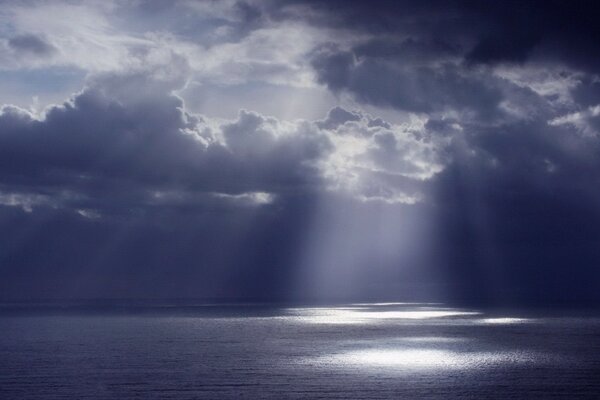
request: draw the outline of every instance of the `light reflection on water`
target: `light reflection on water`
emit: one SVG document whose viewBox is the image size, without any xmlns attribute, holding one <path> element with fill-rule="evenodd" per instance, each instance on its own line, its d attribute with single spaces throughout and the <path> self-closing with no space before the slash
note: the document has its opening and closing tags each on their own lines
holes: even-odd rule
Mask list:
<svg viewBox="0 0 600 400">
<path fill-rule="evenodd" d="M 515 350 L 474 351 L 469 349 L 478 345 L 465 346 L 465 342 L 472 342 L 473 338 L 463 337 L 425 336 L 398 336 L 382 340 L 355 340 L 348 350 L 320 355 L 304 361 L 332 368 L 346 367 L 363 369 L 382 368 L 400 371 L 410 371 L 428 369 L 453 369 L 464 370 L 477 368 L 498 366 L 502 364 L 515 364 L 533 363 L 547 357 L 540 357 L 531 351 Z M 361 325 L 375 329 L 379 326 L 397 325 L 398 327 L 414 325 L 423 326 L 444 324 L 464 326 L 509 325 L 521 324 L 533 321 L 532 319 L 513 317 L 486 317 L 482 312 L 441 307 L 434 307 L 432 303 L 425 304 L 405 303 L 356 303 L 349 306 L 312 308 L 291 308 L 286 310 L 289 321 L 319 325 Z"/>
<path fill-rule="evenodd" d="M 447 350 L 424 348 L 408 348 L 406 349 L 378 349 L 356 350 L 328 357 L 324 362 L 334 364 L 347 366 L 372 367 L 401 367 L 401 370 L 430 369 L 466 369 L 490 366 L 501 363 L 518 363 L 531 362 L 535 360 L 534 356 L 526 353 L 510 352 L 459 352 Z"/>
<path fill-rule="evenodd" d="M 481 320 L 482 323 L 487 324 L 520 324 L 534 321 L 532 319 L 524 318 L 518 318 L 502 317 L 500 318 L 485 318 Z"/>
<path fill-rule="evenodd" d="M 552 318 L 539 314 L 493 314 L 469 309 L 456 309 L 430 304 L 385 304 L 290 308 L 237 306 L 163 307 L 136 309 L 119 308 L 114 314 L 104 308 L 79 311 L 62 308 L 51 311 L 0 308 L 0 399 L 22 398 L 25 392 L 28 399 L 69 398 L 103 399 L 112 398 L 176 399 L 305 398 L 373 399 L 392 398 L 460 399 L 471 398 L 570 398 L 596 398 L 600 388 L 597 372 L 600 368 L 600 319 L 572 316 Z"/>
<path fill-rule="evenodd" d="M 368 307 L 389 306 L 424 306 L 435 305 L 439 305 L 442 303 L 425 303 L 405 302 L 381 302 L 377 303 L 352 303 L 351 306 L 364 306 Z"/>
<path fill-rule="evenodd" d="M 287 310 L 293 319 L 300 322 L 319 324 L 375 324 L 379 321 L 386 320 L 421 320 L 452 317 L 463 317 L 479 315 L 479 312 L 448 309 L 436 309 L 416 310 L 412 309 L 402 310 L 387 310 L 379 311 L 376 306 L 372 307 L 347 307 L 325 308 L 293 308 Z"/>
</svg>

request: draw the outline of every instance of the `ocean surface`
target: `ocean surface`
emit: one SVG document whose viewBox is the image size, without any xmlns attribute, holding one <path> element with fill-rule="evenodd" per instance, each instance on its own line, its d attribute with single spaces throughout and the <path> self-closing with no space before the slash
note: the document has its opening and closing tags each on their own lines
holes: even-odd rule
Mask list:
<svg viewBox="0 0 600 400">
<path fill-rule="evenodd" d="M 600 399 L 600 319 L 590 314 L 556 313 L 492 313 L 469 309 L 448 308 L 438 304 L 373 303 L 321 307 L 297 307 L 182 305 L 133 305 L 119 306 L 8 304 L 0 305 L 0 399 L 317 399 Z"/>
</svg>

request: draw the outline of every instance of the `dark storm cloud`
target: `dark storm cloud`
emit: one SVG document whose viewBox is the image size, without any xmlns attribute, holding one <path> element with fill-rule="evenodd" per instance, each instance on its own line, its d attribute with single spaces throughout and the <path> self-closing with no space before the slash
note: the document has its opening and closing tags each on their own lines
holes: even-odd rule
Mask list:
<svg viewBox="0 0 600 400">
<path fill-rule="evenodd" d="M 600 211 L 597 206 L 600 196 L 597 183 L 600 179 L 600 144 L 597 137 L 582 136 L 577 132 L 549 126 L 541 121 L 500 126 L 470 134 L 462 152 L 456 149 L 453 153 L 454 162 L 435 181 L 440 219 L 440 248 L 447 258 L 447 268 L 454 273 L 454 284 L 462 288 L 461 295 L 493 304 L 504 303 L 520 304 L 569 303 L 595 303 L 599 301 L 597 287 L 600 277 L 597 267 L 600 257 L 597 245 L 600 234 Z"/>
<path fill-rule="evenodd" d="M 63 104 L 49 109 L 41 119 L 18 107 L 5 106 L 0 115 L 0 227 L 10 235 L 0 243 L 0 292 L 9 297 L 80 296 L 103 297 L 199 296 L 283 298 L 291 294 L 290 284 L 305 256 L 307 243 L 315 242 L 315 264 L 340 266 L 338 287 L 352 280 L 343 274 L 360 263 L 358 293 L 387 299 L 398 295 L 391 282 L 428 282 L 456 300 L 494 304 L 575 303 L 600 304 L 600 250 L 600 101 L 597 15 L 593 2 L 335 1 L 229 2 L 223 15 L 214 12 L 201 23 L 181 17 L 180 7 L 142 1 L 126 8 L 140 32 L 158 26 L 192 41 L 218 26 L 223 34 L 205 40 L 212 45 L 235 41 L 263 27 L 327 28 L 326 34 L 310 31 L 312 47 L 300 64 L 291 64 L 290 70 L 308 68 L 319 84 L 353 104 L 352 110 L 335 106 L 316 121 L 284 121 L 242 109 L 235 120 L 220 121 L 191 113 L 173 91 L 182 88 L 203 59 L 188 63 L 184 55 L 173 55 L 164 70 L 90 75 L 88 87 Z M 17 36 L 6 42 L 15 51 L 48 56 L 43 37 Z M 404 122 L 396 125 L 360 110 L 361 106 L 397 113 Z M 279 60 L 267 60 L 263 70 L 278 76 Z M 264 62 L 259 48 L 246 65 Z M 386 283 L 373 290 L 371 278 Z M 390 268 L 379 272 L 379 263 Z"/>
<path fill-rule="evenodd" d="M 97 77 L 69 102 L 51 108 L 40 121 L 19 108 L 5 106 L 0 116 L 0 224 L 6 235 L 0 250 L 2 295 L 9 298 L 48 297 L 170 297 L 271 298 L 284 295 L 286 280 L 285 266 L 291 264 L 296 245 L 302 242 L 303 229 L 311 203 L 311 191 L 323 185 L 311 162 L 330 150 L 329 141 L 310 124 L 300 124 L 288 135 L 281 135 L 277 120 L 242 110 L 238 119 L 216 127 L 224 136 L 224 142 L 198 117 L 185 112 L 182 100 L 170 94 L 177 81 L 150 78 L 147 74 L 131 74 L 126 76 L 108 75 Z"/>
<path fill-rule="evenodd" d="M 286 267 L 291 264 L 296 253 L 296 246 L 303 241 L 304 226 L 309 219 L 310 201 L 286 202 L 286 208 L 251 208 L 224 206 L 221 201 L 212 208 L 207 202 L 190 204 L 183 208 L 175 209 L 172 204 L 167 207 L 158 205 L 154 209 L 130 207 L 125 214 L 115 214 L 95 219 L 83 217 L 64 208 L 37 207 L 30 214 L 15 207 L 0 207 L 0 220 L 4 233 L 1 254 L 0 286 L 3 299 L 54 298 L 217 298 L 233 301 L 237 299 L 272 299 L 284 296 L 287 285 Z"/>
<path fill-rule="evenodd" d="M 348 92 L 361 102 L 419 112 L 437 111 L 443 108 L 465 109 L 493 114 L 502 97 L 498 92 L 498 82 L 480 65 L 521 65 L 530 62 L 536 65 L 563 66 L 586 72 L 597 72 L 600 65 L 593 55 L 599 52 L 600 36 L 597 21 L 598 10 L 593 2 L 530 1 L 488 2 L 455 1 L 445 2 L 386 1 L 366 2 L 291 2 L 275 7 L 274 18 L 300 18 L 318 26 L 336 27 L 363 36 L 350 47 L 336 43 L 323 45 L 311 54 L 311 62 L 319 81 L 335 92 Z"/>
<path fill-rule="evenodd" d="M 600 71 L 597 55 L 600 50 L 599 10 L 594 2 L 535 1 L 515 2 L 428 1 L 322 2 L 290 2 L 275 13 L 280 18 L 301 18 L 317 26 L 335 27 L 356 34 L 354 42 L 332 42 L 314 50 L 310 56 L 318 81 L 336 93 L 347 93 L 360 103 L 427 114 L 422 138 L 437 137 L 450 143 L 443 151 L 449 161 L 445 169 L 430 182 L 432 200 L 438 213 L 439 239 L 432 247 L 444 254 L 443 264 L 457 298 L 490 303 L 541 304 L 545 302 L 572 303 L 600 302 L 598 293 L 600 256 L 597 244 L 600 239 L 600 191 L 599 88 L 595 74 Z M 578 74 L 575 83 L 565 90 L 567 99 L 557 100 L 557 95 L 534 91 L 535 78 L 524 73 L 529 66 L 543 72 L 564 69 L 545 87 L 562 84 L 558 81 L 572 73 Z M 524 77 L 519 84 L 497 74 L 493 68 L 498 66 L 509 68 Z M 394 148 L 394 143 L 382 135 L 379 160 L 386 160 L 384 149 Z"/>
<path fill-rule="evenodd" d="M 283 192 L 297 186 L 316 184 L 318 179 L 308 162 L 318 158 L 328 147 L 326 139 L 308 125 L 302 126 L 291 136 L 276 138 L 277 121 L 243 111 L 238 120 L 222 126 L 225 142 L 216 141 L 210 127 L 202 125 L 202 119 L 184 112 L 182 100 L 168 93 L 169 83 L 151 81 L 144 75 L 131 75 L 126 77 L 111 76 L 100 79 L 69 102 L 50 109 L 41 121 L 34 119 L 25 112 L 15 108 L 5 107 L 0 117 L 0 184 L 19 193 L 33 192 L 48 195 L 68 192 L 73 197 L 63 196 L 61 201 L 70 200 L 83 208 L 101 207 L 104 200 L 109 207 L 116 207 L 120 201 L 152 205 L 158 203 L 168 206 L 169 199 L 177 203 L 187 199 L 192 202 L 202 201 L 203 194 L 220 193 L 236 196 L 249 192 Z"/>
<path fill-rule="evenodd" d="M 547 2 L 542 1 L 493 3 L 486 5 L 481 2 L 476 13 L 489 22 L 490 28 L 482 32 L 481 38 L 467 56 L 468 60 L 476 63 L 523 62 L 531 58 L 560 62 L 590 71 L 597 71 L 600 65 L 597 59 L 590 55 L 599 51 L 600 29 L 596 21 L 599 11 L 597 4 L 592 1 L 583 1 L 567 2 L 558 0 Z"/>
<path fill-rule="evenodd" d="M 334 91 L 346 90 L 353 94 L 359 101 L 376 105 L 396 108 L 409 111 L 424 112 L 436 111 L 448 107 L 461 109 L 468 108 L 487 113 L 492 112 L 499 102 L 501 97 L 494 80 L 487 81 L 477 74 L 465 75 L 462 70 L 451 64 L 432 66 L 411 65 L 409 61 L 386 60 L 384 56 L 356 58 L 353 53 L 329 46 L 316 50 L 312 60 L 312 64 L 320 81 Z"/>
<path fill-rule="evenodd" d="M 374 143 L 374 149 L 341 166 L 354 169 L 369 180 L 363 196 L 386 196 L 386 185 L 393 185 L 410 194 L 419 190 L 419 181 L 396 174 L 414 170 L 411 161 L 394 159 L 394 155 L 402 156 L 403 146 L 416 145 L 409 137 L 402 144 L 393 139 L 388 122 L 339 108 L 332 109 L 324 121 L 287 123 L 244 110 L 235 121 L 207 123 L 202 117 L 187 113 L 183 101 L 169 92 L 182 83 L 176 78 L 160 79 L 149 73 L 121 75 L 108 74 L 92 78 L 87 88 L 62 105 L 50 108 L 40 120 L 24 110 L 5 105 L 0 118 L 0 223 L 8 238 L 0 246 L 2 294 L 6 298 L 73 297 L 210 297 L 229 299 L 284 299 L 292 296 L 290 280 L 310 232 L 317 201 L 332 198 L 358 210 L 361 203 L 345 195 L 331 195 L 318 164 L 324 162 L 335 148 L 328 135 L 355 136 Z M 378 164 L 376 170 L 361 172 L 361 162 Z"/>
<path fill-rule="evenodd" d="M 448 51 L 461 54 L 471 63 L 523 62 L 532 57 L 557 61 L 589 70 L 596 70 L 600 65 L 594 56 L 600 49 L 600 29 L 597 23 L 598 7 L 595 1 L 582 0 L 573 2 L 559 1 L 505 1 L 501 2 L 461 1 L 402 1 L 382 0 L 370 2 L 362 1 L 292 1 L 286 2 L 276 2 L 272 12 L 275 18 L 301 18 L 317 25 L 333 26 L 370 33 L 379 36 L 390 35 L 395 43 L 402 36 L 411 38 L 408 43 L 428 42 L 443 53 Z M 410 46 L 397 46 L 395 54 L 405 53 Z M 394 46 L 381 42 L 377 44 L 389 52 Z"/>
<path fill-rule="evenodd" d="M 592 106 L 600 104 L 600 82 L 597 78 L 593 77 L 586 77 L 582 79 L 581 84 L 576 87 L 572 92 L 574 98 L 577 102 L 583 106 Z"/>
</svg>

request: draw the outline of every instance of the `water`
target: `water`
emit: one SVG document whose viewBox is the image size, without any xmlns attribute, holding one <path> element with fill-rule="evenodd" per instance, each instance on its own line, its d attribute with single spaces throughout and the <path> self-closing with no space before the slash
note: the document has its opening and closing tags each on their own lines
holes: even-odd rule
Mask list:
<svg viewBox="0 0 600 400">
<path fill-rule="evenodd" d="M 356 304 L 343 306 L 312 308 L 273 308 L 257 306 L 212 306 L 58 307 L 4 305 L 0 309 L 0 399 L 205 399 L 310 398 L 362 399 L 408 398 L 412 399 L 515 398 L 600 398 L 600 319 L 590 316 L 553 316 L 481 313 L 475 310 L 450 309 L 437 305 L 396 304 Z"/>
</svg>

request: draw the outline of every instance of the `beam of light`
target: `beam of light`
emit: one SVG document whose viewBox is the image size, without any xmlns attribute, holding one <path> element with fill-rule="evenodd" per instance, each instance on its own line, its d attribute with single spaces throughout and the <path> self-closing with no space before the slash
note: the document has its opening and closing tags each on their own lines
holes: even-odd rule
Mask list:
<svg viewBox="0 0 600 400">
<path fill-rule="evenodd" d="M 436 268 L 428 261 L 438 257 L 428 250 L 435 228 L 433 211 L 419 201 L 423 184 L 438 172 L 436 149 L 414 138 L 409 127 L 422 128 L 422 124 L 409 121 L 383 129 L 369 126 L 369 115 L 351 112 L 356 119 L 329 126 L 321 124 L 321 131 L 331 143 L 331 150 L 326 157 L 315 164 L 328 189 L 315 197 L 306 237 L 300 248 L 295 273 L 290 279 L 294 292 L 301 298 L 337 300 L 386 299 L 431 300 L 440 298 L 434 285 L 422 285 Z"/>
<path fill-rule="evenodd" d="M 344 196 L 324 193 L 316 201 L 311 221 L 308 225 L 306 239 L 300 247 L 295 274 L 290 277 L 290 285 L 300 298 L 338 300 L 374 298 L 389 298 L 408 299 L 412 301 L 440 299 L 436 285 L 421 285 L 412 283 L 424 281 L 425 277 L 434 275 L 435 265 L 427 261 L 435 255 L 424 250 L 433 229 L 432 218 L 427 208 L 370 203 L 362 203 Z"/>
</svg>

